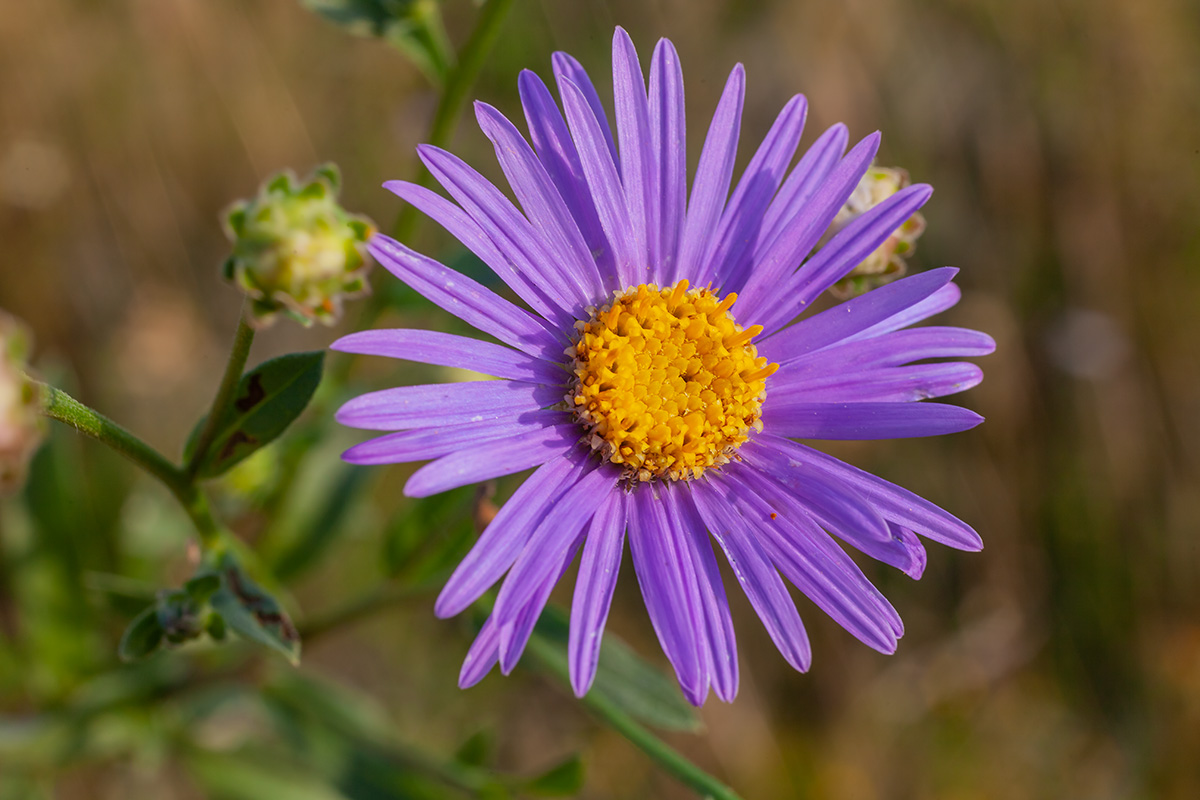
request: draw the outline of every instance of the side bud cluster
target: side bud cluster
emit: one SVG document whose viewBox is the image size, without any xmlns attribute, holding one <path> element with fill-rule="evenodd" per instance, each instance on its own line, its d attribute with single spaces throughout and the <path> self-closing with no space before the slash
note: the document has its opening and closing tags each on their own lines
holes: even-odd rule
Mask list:
<svg viewBox="0 0 1200 800">
<path fill-rule="evenodd" d="M 280 172 L 263 184 L 255 198 L 236 202 L 227 212 L 223 225 L 234 247 L 223 268 L 225 278 L 237 284 L 251 299 L 251 322 L 258 326 L 269 324 L 280 311 L 307 327 L 315 321 L 331 325 L 339 319 L 343 299 L 362 295 L 368 290 L 366 244 L 376 228 L 367 218 L 347 213 L 337 202 L 341 179 L 336 166 L 326 163 L 301 182 L 289 171 Z"/>
<path fill-rule="evenodd" d="M 890 237 L 844 278 L 832 286 L 832 293 L 841 299 L 856 296 L 903 276 L 906 271 L 906 258 L 914 252 L 916 242 L 925 229 L 925 218 L 917 211 L 905 221 Z M 846 203 L 834 219 L 825 239 L 829 239 L 861 215 L 909 185 L 909 175 L 904 169 L 872 166 L 863 177 Z"/>
<path fill-rule="evenodd" d="M 24 482 L 29 463 L 45 435 L 45 422 L 39 412 L 39 399 L 36 385 L 26 377 L 29 337 L 26 327 L 10 315 L 0 311 L 0 495 L 15 492 Z"/>
</svg>

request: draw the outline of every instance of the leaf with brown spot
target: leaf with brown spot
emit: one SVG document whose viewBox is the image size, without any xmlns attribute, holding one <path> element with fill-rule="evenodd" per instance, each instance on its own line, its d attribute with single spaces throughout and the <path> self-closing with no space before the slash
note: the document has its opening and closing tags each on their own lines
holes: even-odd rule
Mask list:
<svg viewBox="0 0 1200 800">
<path fill-rule="evenodd" d="M 196 474 L 202 478 L 216 477 L 276 438 L 297 418 L 307 405 L 320 382 L 324 353 L 319 351 L 285 355 L 265 362 L 243 376 L 235 394 L 236 399 L 228 411 L 207 454 L 199 465 Z M 201 419 L 185 447 L 185 459 L 190 458 L 198 432 L 205 423 Z"/>
</svg>

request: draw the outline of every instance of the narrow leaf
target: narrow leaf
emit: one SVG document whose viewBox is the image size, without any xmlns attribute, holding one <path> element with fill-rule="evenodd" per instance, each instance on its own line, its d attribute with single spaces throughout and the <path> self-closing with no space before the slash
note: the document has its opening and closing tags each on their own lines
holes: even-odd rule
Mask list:
<svg viewBox="0 0 1200 800">
<path fill-rule="evenodd" d="M 211 597 L 211 606 L 223 618 L 226 625 L 242 637 L 261 644 L 282 654 L 295 666 L 299 663 L 300 641 L 298 632 L 291 620 L 273 596 L 249 578 L 233 558 L 226 553 L 219 566 L 222 587 Z"/>
<path fill-rule="evenodd" d="M 433 83 L 440 85 L 445 82 L 454 59 L 453 51 L 444 27 L 439 3 L 435 0 L 301 0 L 302 5 L 339 26 L 352 35 L 379 38 L 397 49 L 413 61 Z"/>
<path fill-rule="evenodd" d="M 695 710 L 683 697 L 674 679 L 647 663 L 614 634 L 605 632 L 595 681 L 590 691 L 602 695 L 622 711 L 641 722 L 663 730 L 696 731 L 702 727 Z M 549 643 L 556 659 L 561 659 L 564 673 L 566 669 L 569 620 L 565 613 L 554 606 L 548 606 L 535 628 L 535 635 Z"/>
<path fill-rule="evenodd" d="M 145 658 L 158 650 L 163 640 L 163 631 L 159 623 L 156 606 L 150 606 L 141 612 L 127 627 L 119 643 L 118 654 L 123 661 L 130 662 Z"/>
<path fill-rule="evenodd" d="M 265 362 L 244 375 L 239 383 L 234 400 L 202 462 L 198 465 L 197 476 L 211 479 L 221 474 L 279 436 L 304 410 L 320 382 L 324 351 L 285 355 Z M 185 449 L 185 458 L 190 459 L 196 436 L 204 423 L 201 419 Z"/>
</svg>

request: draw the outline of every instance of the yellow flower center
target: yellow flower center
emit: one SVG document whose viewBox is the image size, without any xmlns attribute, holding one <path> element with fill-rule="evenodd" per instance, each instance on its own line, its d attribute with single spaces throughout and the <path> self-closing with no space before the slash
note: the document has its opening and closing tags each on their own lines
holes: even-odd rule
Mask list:
<svg viewBox="0 0 1200 800">
<path fill-rule="evenodd" d="M 761 325 L 743 329 L 728 312 L 737 297 L 733 292 L 720 299 L 705 288 L 689 290 L 687 280 L 666 288 L 642 284 L 619 295 L 600 309 L 589 309 L 590 319 L 576 323 L 578 337 L 566 353 L 574 359 L 574 378 L 567 399 L 579 421 L 587 429 L 590 446 L 604 457 L 623 467 L 628 481 L 690 480 L 727 462 L 752 430 L 761 430 L 760 414 L 765 391 L 765 379 L 779 367 L 758 354 L 750 339 L 762 331 Z"/>
</svg>

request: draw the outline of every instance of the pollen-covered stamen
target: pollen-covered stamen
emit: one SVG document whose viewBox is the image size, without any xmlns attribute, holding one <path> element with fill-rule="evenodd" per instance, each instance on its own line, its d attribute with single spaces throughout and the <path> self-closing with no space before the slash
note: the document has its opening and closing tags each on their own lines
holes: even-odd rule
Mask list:
<svg viewBox="0 0 1200 800">
<path fill-rule="evenodd" d="M 720 299 L 705 288 L 689 290 L 686 279 L 667 289 L 645 284 L 616 295 L 608 305 L 589 311 L 590 319 L 575 324 L 579 334 L 567 354 L 573 356 L 575 378 L 566 399 L 588 432 L 591 446 L 614 463 L 623 466 L 628 480 L 692 479 L 726 462 L 752 431 L 761 429 L 760 416 L 766 380 L 779 366 L 758 355 L 750 340 L 762 331 L 761 325 L 742 329 L 728 312 L 737 297 L 733 292 Z"/>
</svg>

